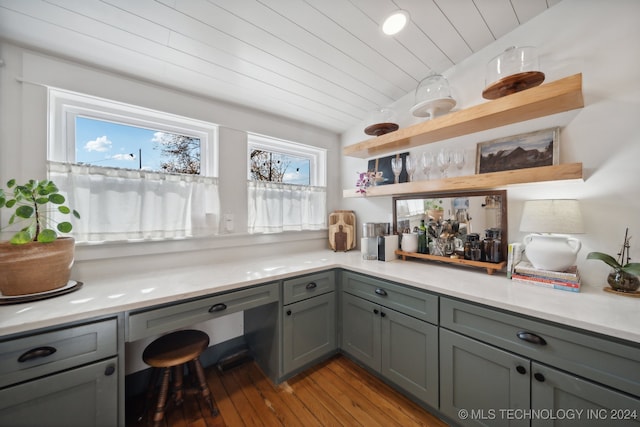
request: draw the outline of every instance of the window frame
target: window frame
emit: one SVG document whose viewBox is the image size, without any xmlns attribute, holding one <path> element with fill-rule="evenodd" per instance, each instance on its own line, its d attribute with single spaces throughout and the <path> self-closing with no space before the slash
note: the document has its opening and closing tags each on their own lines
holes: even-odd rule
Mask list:
<svg viewBox="0 0 640 427">
<path fill-rule="evenodd" d="M 218 177 L 219 169 L 219 159 L 218 125 L 199 120 L 121 102 L 54 88 L 49 88 L 48 93 L 49 100 L 47 160 L 72 163 L 76 163 L 75 119 L 79 116 L 97 120 L 113 122 L 127 126 L 140 127 L 152 130 L 187 136 L 200 139 L 200 176 Z"/>
<path fill-rule="evenodd" d="M 326 162 L 327 150 L 323 148 L 308 145 L 250 132 L 247 132 L 247 179 L 252 181 L 251 174 L 251 152 L 256 149 L 271 152 L 293 156 L 309 160 L 309 186 L 314 187 L 326 187 L 327 178 L 326 167 Z M 307 186 L 302 184 L 290 184 L 282 183 L 286 185 L 298 185 Z"/>
</svg>

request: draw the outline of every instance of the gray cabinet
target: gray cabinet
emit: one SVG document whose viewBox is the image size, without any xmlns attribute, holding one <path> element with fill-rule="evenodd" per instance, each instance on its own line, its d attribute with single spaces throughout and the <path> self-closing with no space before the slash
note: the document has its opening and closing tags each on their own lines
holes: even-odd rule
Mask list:
<svg viewBox="0 0 640 427">
<path fill-rule="evenodd" d="M 118 401 L 120 371 L 118 361 L 117 319 L 111 319 L 93 323 L 69 326 L 34 335 L 14 338 L 0 342 L 0 426 L 76 426 L 80 427 L 97 426 L 118 426 L 121 422 L 121 412 Z"/>
<path fill-rule="evenodd" d="M 345 273 L 346 285 L 343 280 L 342 307 L 342 324 L 341 345 L 342 351 L 346 353 L 407 392 L 433 407 L 438 407 L 438 331 L 436 326 L 420 319 L 388 307 L 410 306 L 412 313 L 427 313 L 423 309 L 431 306 L 431 299 L 438 297 L 425 293 L 403 288 L 394 284 L 350 273 Z M 372 285 L 370 298 L 366 299 L 348 292 L 354 290 L 357 295 L 367 295 L 366 286 L 348 286 L 353 284 L 367 282 Z M 404 291 L 418 292 L 418 301 L 413 301 Z M 437 301 L 434 307 L 435 313 L 428 313 L 429 319 L 434 314 L 437 319 Z M 414 308 L 421 307 L 419 311 Z"/>
<path fill-rule="evenodd" d="M 499 409 L 530 409 L 530 360 L 441 328 L 440 333 L 440 410 L 453 421 L 468 426 L 529 426 L 529 419 L 511 420 L 503 416 Z"/>
<path fill-rule="evenodd" d="M 441 411 L 452 420 L 462 425 L 513 426 L 583 426 L 640 426 L 640 402 L 639 391 L 640 347 L 615 341 L 500 311 L 446 298 L 441 299 L 440 358 Z"/>
<path fill-rule="evenodd" d="M 535 427 L 552 426 L 560 427 L 565 426 L 587 427 L 592 426 L 606 427 L 610 426 L 631 427 L 640 427 L 640 400 L 629 395 L 550 367 L 533 362 L 532 367 L 531 400 L 532 408 L 544 411 L 549 410 L 557 416 L 555 420 L 546 418 L 541 416 L 532 420 L 531 425 Z"/>
<path fill-rule="evenodd" d="M 321 273 L 283 280 L 282 333 L 283 340 L 282 367 L 284 377 L 294 373 L 314 362 L 335 352 L 337 348 L 336 331 L 336 316 L 335 271 L 329 271 Z"/>
</svg>

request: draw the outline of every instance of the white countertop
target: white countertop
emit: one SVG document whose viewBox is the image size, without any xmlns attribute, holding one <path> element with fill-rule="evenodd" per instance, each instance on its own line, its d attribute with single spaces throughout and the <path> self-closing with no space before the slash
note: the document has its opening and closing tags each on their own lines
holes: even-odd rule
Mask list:
<svg viewBox="0 0 640 427">
<path fill-rule="evenodd" d="M 420 261 L 396 261 L 386 262 L 362 260 L 359 252 L 335 253 L 329 250 L 288 254 L 237 261 L 227 261 L 205 265 L 163 269 L 143 274 L 115 274 L 87 281 L 78 291 L 45 300 L 0 306 L 0 336 L 17 333 L 98 316 L 117 313 L 240 288 L 270 281 L 333 268 L 343 268 L 451 296 L 635 342 L 640 344 L 640 299 L 611 294 L 599 289 L 584 287 L 577 293 L 515 283 L 507 279 L 504 274 L 488 275 L 485 270 Z"/>
</svg>

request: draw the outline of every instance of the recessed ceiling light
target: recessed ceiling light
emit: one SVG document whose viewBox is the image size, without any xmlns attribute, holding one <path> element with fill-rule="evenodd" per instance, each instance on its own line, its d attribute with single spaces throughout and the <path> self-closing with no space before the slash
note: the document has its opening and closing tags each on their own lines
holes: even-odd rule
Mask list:
<svg viewBox="0 0 640 427">
<path fill-rule="evenodd" d="M 405 26 L 409 19 L 409 15 L 407 11 L 401 10 L 395 11 L 386 18 L 382 25 L 382 30 L 385 34 L 390 35 L 396 34 L 402 30 Z"/>
</svg>

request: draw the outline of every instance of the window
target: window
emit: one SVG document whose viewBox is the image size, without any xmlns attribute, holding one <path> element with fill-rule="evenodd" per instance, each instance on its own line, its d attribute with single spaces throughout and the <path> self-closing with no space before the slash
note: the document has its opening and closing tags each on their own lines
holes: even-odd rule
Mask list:
<svg viewBox="0 0 640 427">
<path fill-rule="evenodd" d="M 254 134 L 248 134 L 248 192 L 249 218 L 248 229 L 250 233 L 312 230 L 326 229 L 326 150 L 315 147 Z"/>
<path fill-rule="evenodd" d="M 79 241 L 141 240 L 179 238 L 216 233 L 219 220 L 219 210 L 217 168 L 217 127 L 209 123 L 122 103 L 56 89 L 49 89 L 49 175 L 67 195 L 71 205 L 80 212 L 83 218 L 74 229 L 74 236 Z"/>
<path fill-rule="evenodd" d="M 194 174 L 200 175 L 201 142 L 199 138 L 118 123 L 81 116 L 76 116 L 75 123 L 75 133 L 76 163 L 106 166 L 117 168 L 131 168 L 172 173 Z"/>
<path fill-rule="evenodd" d="M 281 182 L 281 183 L 311 186 L 326 186 L 326 150 L 311 146 L 250 133 L 248 137 L 249 159 L 249 179 L 256 181 Z"/>
</svg>

